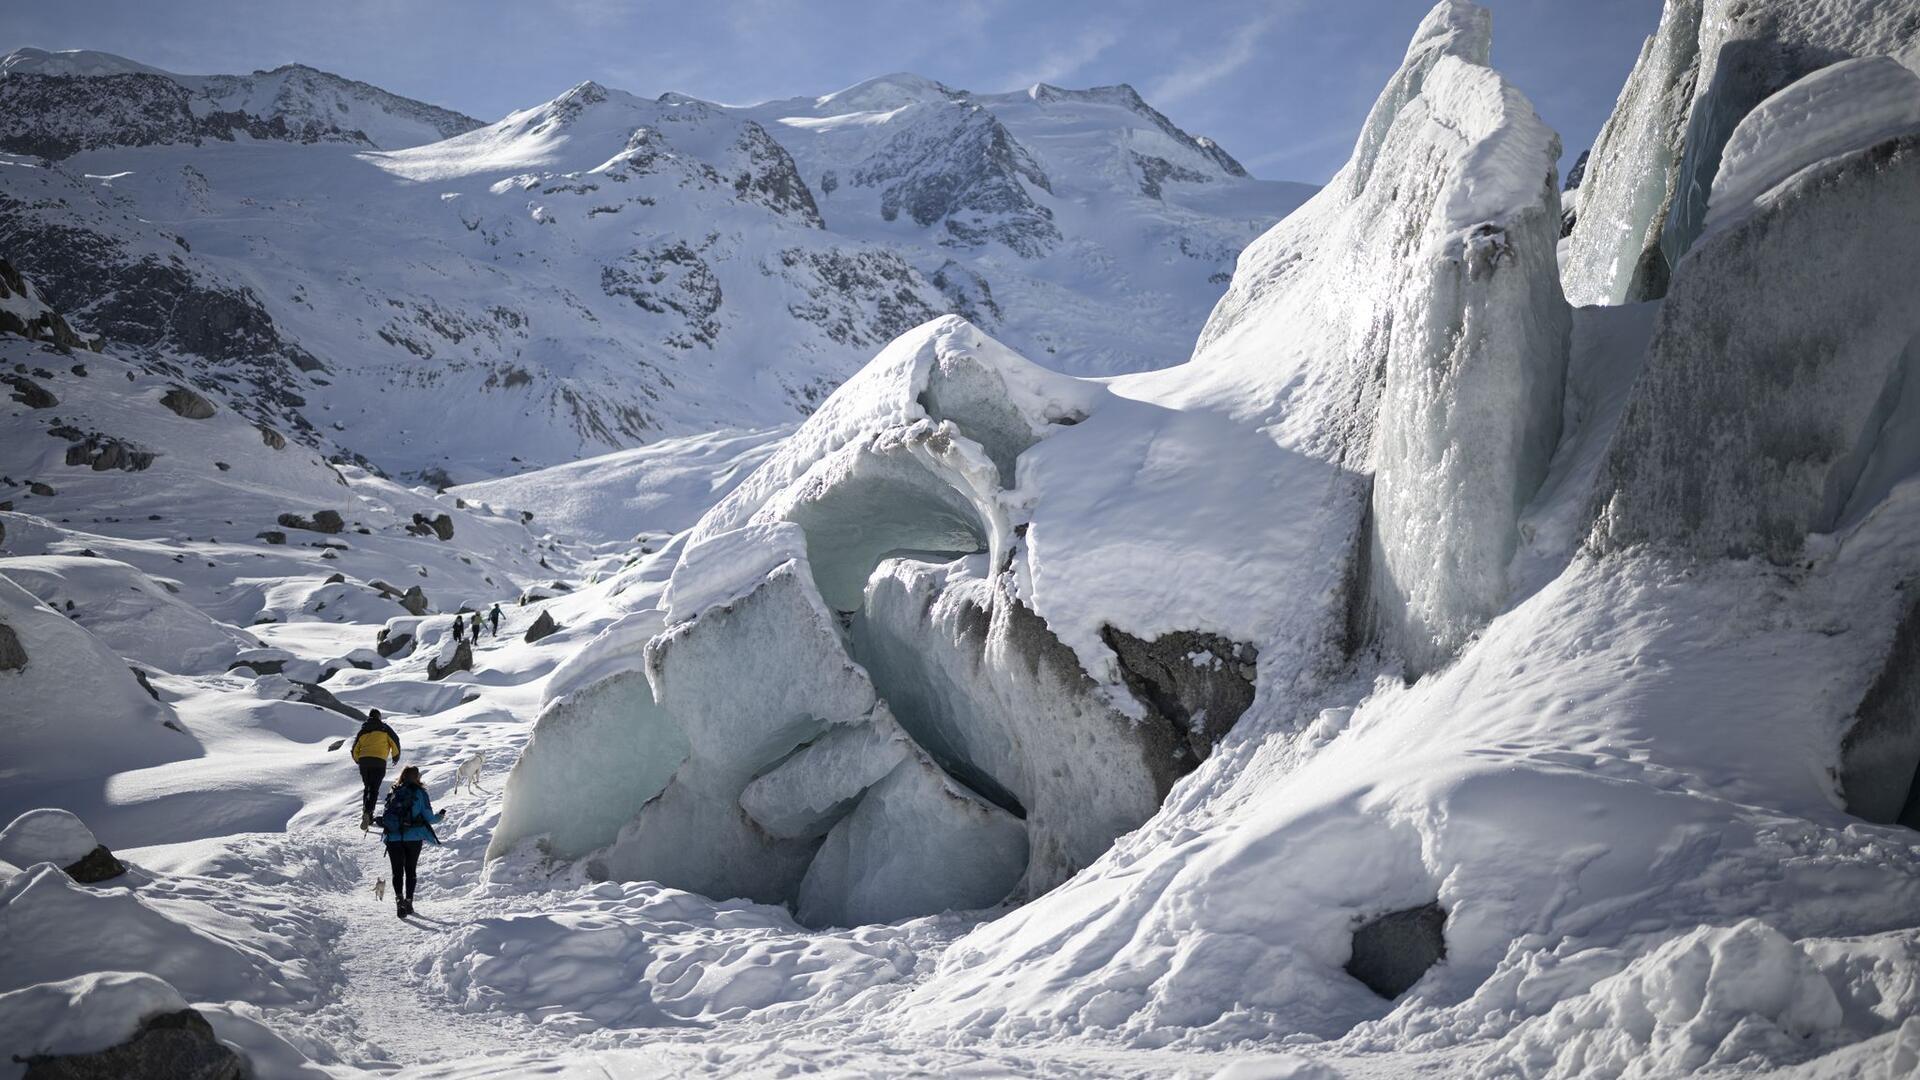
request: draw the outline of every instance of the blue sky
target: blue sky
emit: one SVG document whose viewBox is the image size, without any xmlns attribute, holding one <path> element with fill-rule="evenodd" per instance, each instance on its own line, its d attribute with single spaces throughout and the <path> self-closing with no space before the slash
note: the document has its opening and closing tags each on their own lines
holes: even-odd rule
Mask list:
<svg viewBox="0 0 1920 1080">
<path fill-rule="evenodd" d="M 296 60 L 489 119 L 543 101 L 586 78 L 650 96 L 670 89 L 731 104 L 831 91 L 873 75 L 907 70 L 965 89 L 999 92 L 1045 81 L 1071 87 L 1128 82 L 1184 129 L 1216 138 L 1260 177 L 1322 182 L 1344 161 L 1367 107 L 1397 63 L 1427 4 L 1418 0 L 1187 0 L 1063 0 L 895 0 L 678 0 L 329 0 L 323 4 L 190 0 L 14 0 L 0 18 L 0 47 L 95 48 L 186 73 L 243 72 Z M 1562 171 L 1596 134 L 1660 9 L 1660 0 L 1494 0 L 1494 62 L 1526 92 L 1569 149 Z"/>
</svg>

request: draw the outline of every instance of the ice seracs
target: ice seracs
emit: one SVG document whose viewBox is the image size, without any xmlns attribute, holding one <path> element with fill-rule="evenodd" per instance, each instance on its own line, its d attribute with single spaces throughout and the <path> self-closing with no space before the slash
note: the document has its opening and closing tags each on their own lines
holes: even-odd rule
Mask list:
<svg viewBox="0 0 1920 1080">
<path fill-rule="evenodd" d="M 1841 0 L 1742 2 L 1738 0 L 1667 0 L 1657 32 L 1649 38 L 1592 152 L 1578 223 L 1570 238 L 1565 276 L 1567 296 L 1576 304 L 1615 304 L 1665 296 L 1674 266 L 1707 226 L 1708 201 L 1728 142 L 1744 117 L 1769 96 L 1811 72 L 1849 58 L 1902 53 L 1920 33 L 1911 4 Z M 1856 118 L 1879 112 L 1863 104 Z"/>
</svg>

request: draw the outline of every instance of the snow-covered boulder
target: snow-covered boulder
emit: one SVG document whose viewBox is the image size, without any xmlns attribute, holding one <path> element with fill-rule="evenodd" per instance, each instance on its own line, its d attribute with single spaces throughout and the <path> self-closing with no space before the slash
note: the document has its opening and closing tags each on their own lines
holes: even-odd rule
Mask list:
<svg viewBox="0 0 1920 1080">
<path fill-rule="evenodd" d="M 0 993 L 0 1031 L 8 1032 L 11 1061 L 25 1063 L 30 1075 L 80 1078 L 142 1076 L 193 1077 L 197 1080 L 236 1080 L 250 1074 L 244 1059 L 216 1036 L 212 1027 L 168 982 L 144 972 L 106 971 Z"/>
<path fill-rule="evenodd" d="M 0 558 L 0 572 L 98 637 L 104 644 L 129 660 L 171 673 L 196 675 L 224 671 L 240 650 L 256 648 L 259 643 L 245 631 L 220 623 L 178 597 L 163 583 L 127 563 L 112 559 L 58 555 Z"/>
<path fill-rule="evenodd" d="M 52 866 L 41 866 L 9 879 L 0 889 L 0 991 L 109 971 L 142 971 L 161 977 L 195 1000 L 242 1000 L 261 1005 L 290 1005 L 312 1000 L 318 989 L 304 962 L 277 960 L 258 944 L 259 929 L 198 901 L 176 897 L 150 898 L 137 889 L 86 889 Z"/>
<path fill-rule="evenodd" d="M 22 867 L 48 862 L 64 868 L 83 859 L 101 845 L 83 822 L 71 812 L 54 808 L 39 808 L 21 814 L 0 830 L 0 858 Z"/>
<path fill-rule="evenodd" d="M 43 604 L 27 591 L 0 575 L 0 624 L 8 628 L 25 662 L 11 670 L 0 670 L 0 725 L 9 749 L 0 761 L 0 813 L 9 815 L 58 799 L 57 785 L 86 777 L 103 778 L 115 772 L 198 755 L 200 744 L 180 726 L 171 708 L 148 694 L 125 662 L 85 628 Z"/>
</svg>

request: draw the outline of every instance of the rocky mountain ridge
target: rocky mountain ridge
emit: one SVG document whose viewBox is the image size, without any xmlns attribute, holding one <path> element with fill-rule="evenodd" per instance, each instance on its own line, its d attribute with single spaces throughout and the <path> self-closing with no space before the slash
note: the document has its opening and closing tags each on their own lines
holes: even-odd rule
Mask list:
<svg viewBox="0 0 1920 1080">
<path fill-rule="evenodd" d="M 912 76 L 886 76 L 825 96 L 734 108 L 671 93 L 649 100 L 590 82 L 490 124 L 295 64 L 247 76 L 179 76 L 109 54 L 21 50 L 0 62 L 0 246 L 79 327 L 138 349 L 150 364 L 338 459 L 431 479 L 477 479 L 714 427 L 793 423 L 891 337 L 940 313 L 960 313 L 1066 370 L 1100 374 L 1177 363 L 1222 287 L 1239 248 L 1312 190 L 1251 179 L 1217 144 L 1184 133 L 1127 87 L 975 95 Z"/>
</svg>

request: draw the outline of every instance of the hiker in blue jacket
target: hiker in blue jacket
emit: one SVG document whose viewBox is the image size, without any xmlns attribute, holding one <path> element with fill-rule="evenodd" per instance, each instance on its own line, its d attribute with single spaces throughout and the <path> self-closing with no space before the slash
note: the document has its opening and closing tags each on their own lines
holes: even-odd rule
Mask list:
<svg viewBox="0 0 1920 1080">
<path fill-rule="evenodd" d="M 445 815 L 434 811 L 417 767 L 408 766 L 402 772 L 387 797 L 380 821 L 390 863 L 398 916 L 403 919 L 412 914 L 418 859 L 425 842 L 440 843 L 431 826 L 444 820 Z"/>
</svg>

